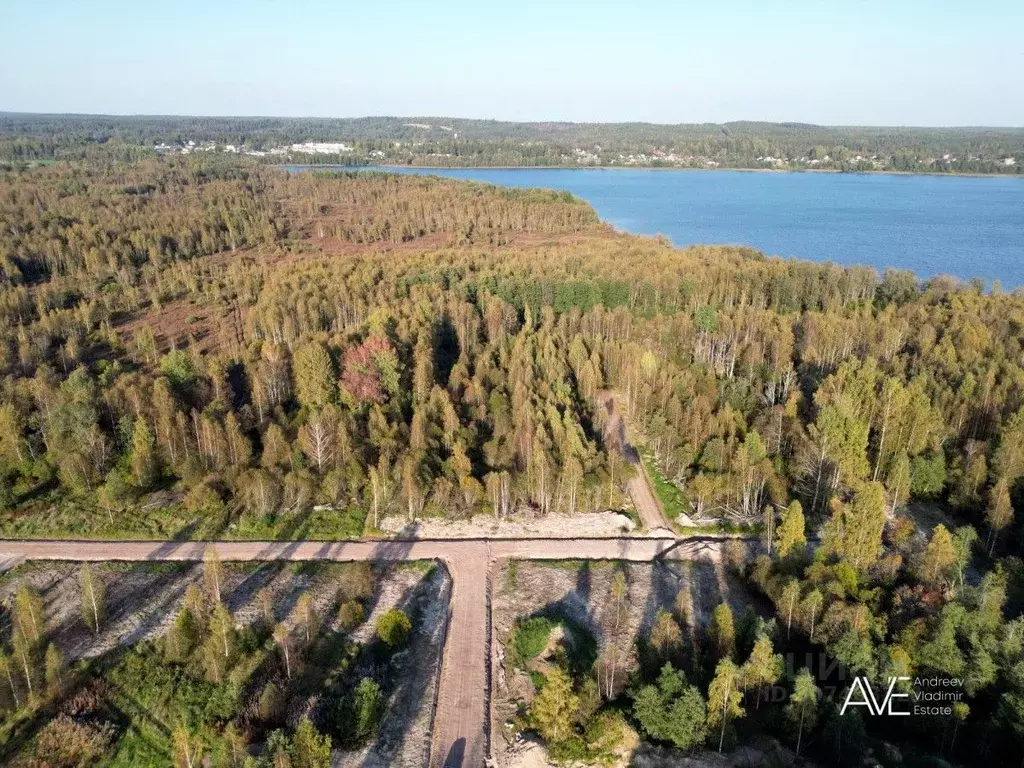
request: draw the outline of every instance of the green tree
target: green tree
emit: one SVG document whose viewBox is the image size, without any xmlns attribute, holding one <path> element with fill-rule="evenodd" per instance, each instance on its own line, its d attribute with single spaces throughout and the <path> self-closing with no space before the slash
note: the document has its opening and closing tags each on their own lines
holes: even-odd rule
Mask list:
<svg viewBox="0 0 1024 768">
<path fill-rule="evenodd" d="M 971 562 L 973 546 L 981 539 L 973 526 L 967 525 L 956 529 L 953 535 L 953 545 L 956 555 L 956 564 L 957 578 L 960 590 L 964 589 L 965 577 L 965 572 Z"/>
<path fill-rule="evenodd" d="M 308 717 L 303 717 L 299 722 L 295 730 L 292 747 L 294 768 L 329 768 L 331 764 L 331 740 L 329 736 L 319 732 Z"/>
<path fill-rule="evenodd" d="M 682 650 L 682 631 L 675 619 L 665 609 L 660 609 L 656 615 L 650 631 L 650 647 L 655 651 L 662 662 L 668 661 Z"/>
<path fill-rule="evenodd" d="M 865 569 L 876 562 L 882 549 L 882 536 L 886 519 L 885 491 L 881 484 L 867 481 L 855 493 L 851 503 L 833 501 L 831 516 L 826 524 L 822 538 L 822 547 L 828 553 L 836 556 L 858 570 Z"/>
<path fill-rule="evenodd" d="M 286 677 L 290 680 L 292 676 L 291 651 L 291 636 L 287 628 L 284 624 L 277 624 L 272 634 L 274 641 L 280 650 L 285 664 Z"/>
<path fill-rule="evenodd" d="M 734 719 L 744 716 L 745 712 L 741 704 L 742 696 L 739 686 L 740 680 L 740 670 L 730 658 L 723 658 L 717 665 L 714 678 L 709 686 L 707 705 L 708 709 L 707 724 L 710 729 L 720 729 L 720 734 L 718 750 L 721 754 L 724 743 L 724 737 L 726 726 L 730 717 Z"/>
<path fill-rule="evenodd" d="M 185 726 L 176 726 L 172 733 L 172 758 L 175 768 L 197 768 L 202 765 L 203 749 L 201 740 L 189 732 Z"/>
<path fill-rule="evenodd" d="M 713 609 L 708 629 L 709 640 L 714 648 L 716 657 L 720 659 L 728 657 L 730 658 L 735 655 L 736 635 L 734 618 L 731 608 L 727 603 L 723 602 Z"/>
<path fill-rule="evenodd" d="M 794 578 L 787 579 L 787 581 L 780 595 L 779 604 L 780 611 L 786 616 L 787 632 L 787 639 L 790 637 L 793 616 L 800 600 L 801 590 L 800 582 Z"/>
<path fill-rule="evenodd" d="M 822 593 L 817 589 L 812 589 L 804 598 L 801 603 L 801 611 L 802 617 L 808 625 L 810 642 L 814 642 L 814 634 L 816 623 L 820 615 L 824 600 Z"/>
<path fill-rule="evenodd" d="M 311 342 L 298 347 L 295 352 L 293 362 L 296 394 L 300 404 L 305 407 L 318 410 L 337 400 L 337 385 L 333 361 L 325 346 L 317 342 Z"/>
<path fill-rule="evenodd" d="M 316 610 L 312 595 L 308 592 L 304 592 L 297 601 L 295 611 L 298 625 L 301 629 L 306 646 L 310 645 L 319 628 L 320 620 Z"/>
<path fill-rule="evenodd" d="M 383 695 L 380 687 L 372 678 L 364 677 L 356 687 L 354 697 L 354 709 L 353 728 L 356 740 L 361 742 L 370 737 L 376 730 L 383 712 Z"/>
<path fill-rule="evenodd" d="M 43 601 L 41 596 L 35 589 L 24 583 L 18 586 L 15 596 L 14 607 L 14 625 L 30 643 L 36 644 L 42 640 L 45 630 Z"/>
<path fill-rule="evenodd" d="M 230 613 L 223 603 L 216 603 L 211 614 L 209 624 L 209 630 L 225 660 L 230 659 L 235 645 L 237 632 L 235 622 Z"/>
<path fill-rule="evenodd" d="M 938 587 L 948 582 L 952 572 L 956 565 L 958 557 L 952 536 L 943 524 L 939 524 L 935 528 L 923 554 L 919 570 L 921 578 L 925 583 Z"/>
<path fill-rule="evenodd" d="M 64 681 L 65 669 L 63 656 L 58 648 L 52 642 L 47 646 L 45 658 L 45 681 L 48 696 L 53 697 L 62 696 L 64 691 Z"/>
<path fill-rule="evenodd" d="M 912 457 L 910 469 L 910 492 L 917 497 L 932 498 L 940 495 L 946 483 L 946 466 L 944 454 L 939 450 L 929 454 L 924 454 Z"/>
<path fill-rule="evenodd" d="M 783 657 L 779 654 L 773 654 L 773 647 L 770 638 L 764 633 L 758 635 L 750 655 L 741 670 L 744 687 L 754 686 L 757 690 L 757 701 L 756 708 L 759 708 L 763 687 L 776 684 L 783 672 Z"/>
<path fill-rule="evenodd" d="M 687 685 L 685 674 L 669 665 L 665 664 L 655 685 L 646 685 L 640 688 L 633 701 L 633 713 L 643 732 L 651 738 L 667 742 L 680 749 L 690 749 L 703 743 L 707 736 L 705 721 L 707 716 L 704 698 L 696 687 Z"/>
<path fill-rule="evenodd" d="M 794 682 L 794 689 L 786 706 L 786 716 L 797 725 L 798 733 L 796 748 L 796 755 L 800 754 L 802 735 L 804 728 L 813 728 L 818 716 L 818 707 L 821 696 L 821 691 L 815 683 L 813 677 L 806 667 L 799 671 Z"/>
<path fill-rule="evenodd" d="M 794 499 L 783 512 L 777 529 L 776 546 L 779 557 L 786 558 L 792 553 L 802 552 L 806 546 L 805 529 L 805 520 L 800 502 Z"/>
<path fill-rule="evenodd" d="M 156 478 L 156 444 L 155 437 L 146 419 L 138 417 L 135 421 L 132 431 L 131 466 L 135 484 L 138 488 L 144 490 L 150 487 Z"/>
<path fill-rule="evenodd" d="M 832 494 L 840 484 L 849 485 L 864 477 L 868 471 L 866 452 L 868 437 L 868 426 L 858 415 L 855 407 L 847 398 L 841 397 L 834 403 L 829 403 L 820 407 L 816 421 L 808 427 L 809 445 L 807 451 L 806 467 L 811 486 L 812 513 L 826 506 Z"/>
<path fill-rule="evenodd" d="M 530 714 L 539 732 L 549 744 L 557 744 L 568 738 L 572 733 L 572 728 L 579 705 L 578 697 L 573 693 L 572 681 L 567 673 L 556 666 L 549 672 L 541 689 L 531 704 Z"/>
<path fill-rule="evenodd" d="M 0 672 L 8 683 L 11 694 L 15 704 L 15 708 L 20 708 L 21 702 L 14 674 L 14 663 L 10 656 L 2 649 L 0 649 Z"/>
<path fill-rule="evenodd" d="M 1013 520 L 1014 514 L 1009 492 L 1009 486 L 1006 481 L 1000 480 L 990 490 L 989 504 L 985 512 L 986 520 L 990 528 L 990 533 L 988 539 L 988 545 L 989 555 L 993 554 L 998 535 L 1002 530 L 1008 527 Z"/>
</svg>

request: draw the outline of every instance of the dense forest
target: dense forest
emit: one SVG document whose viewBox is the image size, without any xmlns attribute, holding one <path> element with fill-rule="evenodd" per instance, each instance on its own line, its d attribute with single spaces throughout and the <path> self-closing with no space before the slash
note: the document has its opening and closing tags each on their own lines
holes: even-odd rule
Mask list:
<svg viewBox="0 0 1024 768">
<path fill-rule="evenodd" d="M 686 610 L 658 618 L 650 664 L 638 671 L 644 708 L 634 715 L 650 739 L 691 747 L 697 739 L 672 736 L 657 708 L 675 706 L 698 683 L 729 716 L 708 715 L 708 729 L 728 742 L 727 725 L 756 705 L 756 690 L 777 680 L 773 653 L 817 650 L 881 684 L 891 673 L 965 677 L 967 698 L 950 718 L 917 719 L 899 731 L 883 722 L 823 716 L 813 681 L 797 675 L 800 729 L 803 746 L 826 761 L 853 764 L 870 738 L 884 737 L 911 750 L 1015 766 L 1024 752 L 1024 567 L 1019 509 L 1024 508 L 1024 299 L 939 277 L 923 283 L 908 273 L 774 259 L 742 247 L 674 249 L 664 241 L 619 235 L 602 225 L 588 206 L 566 194 L 386 174 L 289 173 L 252 162 L 210 155 L 7 168 L 0 175 L 0 526 L 6 535 L 342 536 L 377 529 L 383 517 L 580 513 L 624 506 L 625 461 L 606 441 L 599 393 L 614 392 L 664 477 L 683 494 L 691 519 L 757 527 L 769 553 L 742 571 L 778 615 L 737 639 L 723 611 L 698 656 L 675 641 Z M 759 719 L 759 729 L 786 734 L 790 724 Z M 921 525 L 921 508 L 945 522 Z M 738 689 L 741 670 L 761 669 Z M 557 681 L 567 697 L 579 681 Z"/>
<path fill-rule="evenodd" d="M 1024 128 L 939 128 L 819 126 L 799 123 L 651 124 L 521 123 L 436 117 L 296 118 L 51 115 L 0 113 L 0 162 L 113 157 L 127 161 L 152 152 L 158 144 L 180 152 L 193 142 L 261 154 L 278 147 L 282 154 L 264 155 L 263 162 L 282 161 L 359 165 L 384 163 L 441 166 L 598 166 L 768 168 L 971 173 L 1020 173 L 1024 165 Z M 349 151 L 326 154 L 293 149 L 292 145 L 307 142 L 346 142 Z"/>
</svg>

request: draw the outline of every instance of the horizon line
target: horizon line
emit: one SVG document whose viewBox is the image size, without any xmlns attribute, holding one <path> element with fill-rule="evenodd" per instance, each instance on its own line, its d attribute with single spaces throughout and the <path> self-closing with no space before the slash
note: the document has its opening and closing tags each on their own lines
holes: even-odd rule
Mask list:
<svg viewBox="0 0 1024 768">
<path fill-rule="evenodd" d="M 918 124 L 837 124 L 817 123 L 798 120 L 777 121 L 758 119 L 740 119 L 723 121 L 659 122 L 643 120 L 627 121 L 590 121 L 551 119 L 537 120 L 510 120 L 506 119 L 433 115 L 370 114 L 351 116 L 284 115 L 260 114 L 219 115 L 194 113 L 96 112 L 46 112 L 0 109 L 0 116 L 60 117 L 133 119 L 146 118 L 164 118 L 179 119 L 198 118 L 218 120 L 312 120 L 329 121 L 384 119 L 405 120 L 422 119 L 522 125 L 618 126 L 639 125 L 666 127 L 682 127 L 745 124 L 811 128 L 840 129 L 859 128 L 929 130 L 1001 130 L 1024 131 L 1024 125 L 964 124 L 922 125 Z"/>
</svg>

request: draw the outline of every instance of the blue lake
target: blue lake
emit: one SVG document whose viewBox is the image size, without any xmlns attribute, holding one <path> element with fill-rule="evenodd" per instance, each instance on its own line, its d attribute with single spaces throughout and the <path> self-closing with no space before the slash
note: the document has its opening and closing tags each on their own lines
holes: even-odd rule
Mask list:
<svg viewBox="0 0 1024 768">
<path fill-rule="evenodd" d="M 379 169 L 404 173 L 432 174 L 516 187 L 540 187 L 567 190 L 589 202 L 603 220 L 621 230 L 648 235 L 664 234 L 679 246 L 701 243 L 744 244 L 769 254 L 845 264 L 910 269 L 923 278 L 946 273 L 965 279 L 980 277 L 987 281 L 1000 280 L 1005 289 L 1024 285 L 1024 178 L 815 173 L 774 173 L 731 171 L 610 170 L 588 169 L 435 169 L 390 167 Z"/>
</svg>

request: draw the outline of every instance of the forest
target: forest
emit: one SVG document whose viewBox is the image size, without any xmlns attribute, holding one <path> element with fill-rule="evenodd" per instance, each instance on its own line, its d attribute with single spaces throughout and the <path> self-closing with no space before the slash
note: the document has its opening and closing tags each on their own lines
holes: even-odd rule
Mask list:
<svg viewBox="0 0 1024 768">
<path fill-rule="evenodd" d="M 181 150 L 190 141 L 257 152 L 309 142 L 346 142 L 352 150 L 341 154 L 311 154 L 293 151 L 263 157 L 264 162 L 279 163 L 284 156 L 293 162 L 356 165 L 399 164 L 454 167 L 491 166 L 501 167 L 604 166 L 826 169 L 844 171 L 875 171 L 1019 174 L 1024 166 L 1024 128 L 941 128 L 820 126 L 798 123 L 745 122 L 668 125 L 641 123 L 596 124 L 555 122 L 521 123 L 437 117 L 298 118 L 41 115 L 0 112 L 0 162 L 23 163 L 57 159 L 114 158 L 127 161 L 151 154 L 160 143 Z"/>
<path fill-rule="evenodd" d="M 598 691 L 597 707 L 623 708 L 647 739 L 688 749 L 701 742 L 718 749 L 762 731 L 827 764 L 857 764 L 874 738 L 969 764 L 1019 765 L 1024 749 L 1024 528 L 1016 509 L 1024 506 L 1024 297 L 946 279 L 771 258 L 746 248 L 703 246 L 679 251 L 663 240 L 620 235 L 601 223 L 589 206 L 567 194 L 377 173 L 290 173 L 252 161 L 211 155 L 11 166 L 0 172 L 0 527 L 5 536 L 344 537 L 377 531 L 383 516 L 570 515 L 624 507 L 625 460 L 606 441 L 600 393 L 614 392 L 661 475 L 679 491 L 694 522 L 739 525 L 762 536 L 765 553 L 734 568 L 775 612 L 768 622 L 716 614 L 708 628 L 692 634 L 685 604 L 658 616 L 631 689 Z M 801 658 L 812 650 L 883 686 L 888 675 L 964 678 L 966 697 L 951 715 L 891 725 L 882 718 L 830 715 L 811 668 L 799 667 L 784 681 L 776 653 Z M 570 756 L 587 735 L 568 712 L 588 685 L 577 670 L 557 676 L 535 725 Z M 665 710 L 706 708 L 707 732 L 677 735 Z M 759 705 L 761 689 L 777 684 L 792 689 L 790 708 Z"/>
</svg>

